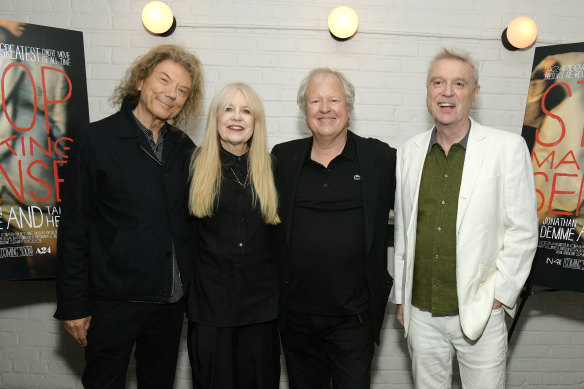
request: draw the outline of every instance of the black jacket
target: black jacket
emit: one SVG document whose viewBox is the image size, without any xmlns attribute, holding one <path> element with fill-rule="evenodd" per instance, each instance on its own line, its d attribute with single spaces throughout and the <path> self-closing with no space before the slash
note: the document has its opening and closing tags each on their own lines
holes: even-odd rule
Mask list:
<svg viewBox="0 0 584 389">
<path fill-rule="evenodd" d="M 387 270 L 387 230 L 389 211 L 393 206 L 395 190 L 395 177 L 396 151 L 385 143 L 375 139 L 360 137 L 349 131 L 349 134 L 355 141 L 363 186 L 363 209 L 366 246 L 366 277 L 371 300 L 370 305 L 372 331 L 375 341 L 379 343 L 379 337 L 388 298 L 393 282 Z M 290 255 L 289 257 L 289 245 L 297 184 L 305 158 L 312 144 L 312 138 L 306 138 L 276 145 L 272 152 L 277 161 L 276 180 L 279 196 L 279 214 L 282 220 L 280 239 L 282 247 L 281 272 L 280 327 L 285 330 Z"/>
<path fill-rule="evenodd" d="M 175 129 L 167 132 L 164 140 L 163 163 L 157 161 L 146 138 L 141 135 L 131 112 L 133 106 L 125 101 L 121 110 L 112 116 L 91 124 L 83 130 L 73 144 L 66 169 L 61 208 L 61 218 L 58 233 L 57 288 L 58 304 L 55 317 L 64 320 L 82 318 L 91 314 L 88 301 L 89 296 L 101 299 L 154 302 L 167 302 L 172 288 L 172 243 L 173 241 L 185 291 L 188 287 L 192 271 L 193 251 L 186 204 L 188 165 L 194 145 L 187 135 Z"/>
</svg>

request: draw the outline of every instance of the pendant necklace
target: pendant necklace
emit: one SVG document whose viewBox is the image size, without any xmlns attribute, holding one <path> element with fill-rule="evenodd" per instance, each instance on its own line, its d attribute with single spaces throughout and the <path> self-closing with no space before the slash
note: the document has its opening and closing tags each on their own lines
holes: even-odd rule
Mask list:
<svg viewBox="0 0 584 389">
<path fill-rule="evenodd" d="M 230 169 L 238 184 L 243 188 L 244 188 L 247 186 L 248 182 L 249 172 L 247 172 L 244 182 L 242 183 L 232 168 L 230 166 Z"/>
</svg>

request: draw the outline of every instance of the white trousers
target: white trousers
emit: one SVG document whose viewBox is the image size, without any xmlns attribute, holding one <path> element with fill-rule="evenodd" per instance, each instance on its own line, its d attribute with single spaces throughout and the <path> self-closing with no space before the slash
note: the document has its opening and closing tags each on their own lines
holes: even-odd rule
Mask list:
<svg viewBox="0 0 584 389">
<path fill-rule="evenodd" d="M 474 342 L 465 336 L 460 325 L 459 316 L 446 316 L 432 317 L 431 313 L 412 306 L 412 310 L 409 331 L 407 340 L 412 363 L 414 383 L 416 389 L 450 389 L 452 384 L 452 367 L 454 355 L 458 360 L 463 389 L 500 389 L 505 387 L 506 371 L 507 331 L 503 308 L 493 310 L 491 316 L 481 337 Z"/>
</svg>

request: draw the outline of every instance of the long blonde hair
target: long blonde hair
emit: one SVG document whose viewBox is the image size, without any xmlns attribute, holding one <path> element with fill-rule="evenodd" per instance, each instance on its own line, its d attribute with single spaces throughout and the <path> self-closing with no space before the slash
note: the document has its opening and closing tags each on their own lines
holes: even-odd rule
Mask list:
<svg viewBox="0 0 584 389">
<path fill-rule="evenodd" d="M 246 99 L 248 107 L 254 119 L 254 127 L 252 136 L 248 142 L 248 157 L 247 161 L 252 189 L 254 206 L 259 202 L 261 213 L 264 221 L 268 224 L 277 224 L 281 222 L 277 213 L 278 203 L 278 197 L 273 177 L 271 156 L 267 150 L 267 140 L 265 116 L 262 103 L 258 94 L 251 86 L 241 82 L 226 84 L 214 97 L 209 108 L 205 133 L 202 143 L 193 154 L 190 169 L 191 180 L 188 205 L 191 214 L 200 218 L 213 216 L 213 211 L 220 191 L 222 178 L 220 155 L 220 144 L 217 121 L 218 114 L 224 111 L 231 102 L 237 91 L 241 91 Z"/>
</svg>

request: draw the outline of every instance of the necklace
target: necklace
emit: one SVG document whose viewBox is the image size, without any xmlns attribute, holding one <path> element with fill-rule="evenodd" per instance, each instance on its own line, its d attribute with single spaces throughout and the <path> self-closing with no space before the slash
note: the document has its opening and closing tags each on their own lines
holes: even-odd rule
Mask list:
<svg viewBox="0 0 584 389">
<path fill-rule="evenodd" d="M 248 182 L 249 172 L 247 172 L 246 176 L 243 183 L 240 180 L 232 168 L 230 166 L 230 169 L 238 184 L 243 188 L 244 188 L 247 186 Z"/>
</svg>

